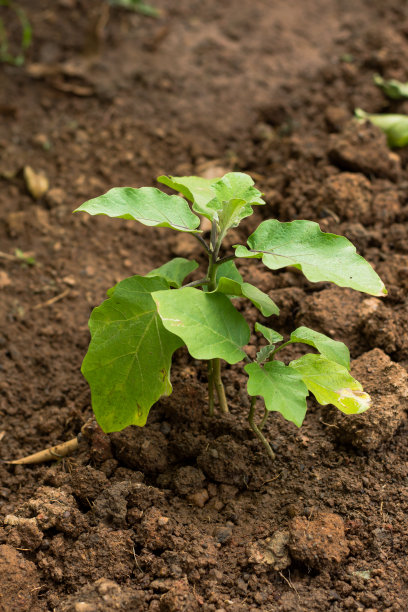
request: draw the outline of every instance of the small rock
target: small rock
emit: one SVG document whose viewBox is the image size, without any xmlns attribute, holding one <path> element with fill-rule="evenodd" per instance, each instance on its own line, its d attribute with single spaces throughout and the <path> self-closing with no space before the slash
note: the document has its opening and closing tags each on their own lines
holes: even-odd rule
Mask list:
<svg viewBox="0 0 408 612">
<path fill-rule="evenodd" d="M 186 495 L 194 493 L 203 488 L 203 484 L 205 480 L 205 477 L 202 471 L 192 466 L 184 466 L 176 470 L 173 480 L 173 486 L 178 495 Z"/>
<path fill-rule="evenodd" d="M 6 271 L 1 270 L 0 273 L 0 289 L 2 289 L 12 284 L 12 282 L 9 276 Z"/>
<path fill-rule="evenodd" d="M 275 571 L 280 571 L 290 566 L 291 562 L 288 546 L 289 540 L 289 532 L 285 530 L 279 530 L 274 533 L 272 537 L 254 543 L 249 546 L 247 551 L 250 563 L 258 565 L 271 566 Z"/>
<path fill-rule="evenodd" d="M 27 189 L 30 194 L 34 199 L 38 199 L 42 197 L 48 191 L 49 187 L 49 183 L 48 179 L 44 174 L 40 172 L 36 172 L 29 166 L 24 166 L 23 173 L 25 182 Z"/>
<path fill-rule="evenodd" d="M 203 508 L 206 502 L 208 501 L 209 497 L 208 491 L 206 489 L 202 489 L 198 491 L 187 496 L 186 499 L 188 502 L 200 508 Z"/>
<path fill-rule="evenodd" d="M 60 206 L 65 203 L 66 197 L 66 193 L 63 189 L 59 188 L 53 188 L 48 191 L 45 198 L 47 203 L 50 207 L 55 207 Z"/>
<path fill-rule="evenodd" d="M 292 557 L 309 567 L 321 570 L 332 564 L 340 563 L 347 557 L 349 550 L 345 536 L 344 525 L 343 519 L 337 514 L 325 512 L 320 512 L 310 520 L 303 517 L 296 517 L 290 522 L 289 529 L 290 534 L 289 541 L 289 549 Z"/>
<path fill-rule="evenodd" d="M 229 527 L 221 527 L 215 531 L 214 536 L 217 542 L 221 544 L 225 544 L 231 539 L 232 535 L 232 529 Z"/>
</svg>

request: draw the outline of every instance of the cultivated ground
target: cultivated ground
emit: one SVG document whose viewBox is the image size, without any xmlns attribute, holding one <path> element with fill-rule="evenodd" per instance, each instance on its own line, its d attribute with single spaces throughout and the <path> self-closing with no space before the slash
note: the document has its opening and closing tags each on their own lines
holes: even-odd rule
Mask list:
<svg viewBox="0 0 408 612">
<path fill-rule="evenodd" d="M 154 230 L 135 223 L 70 214 L 77 205 L 111 187 L 153 185 L 156 175 L 216 174 L 238 169 L 251 174 L 269 203 L 238 230 L 238 243 L 264 218 L 318 220 L 323 230 L 346 235 L 375 267 L 390 292 L 384 301 L 325 284 L 311 285 L 293 269 L 273 274 L 260 264 L 243 261 L 239 271 L 278 302 L 283 316 L 267 322 L 284 335 L 303 323 L 350 345 L 354 372 L 373 396 L 374 408 L 364 416 L 343 418 L 333 409 L 311 405 L 302 430 L 272 414 L 266 429 L 278 459 L 271 465 L 245 421 L 248 406 L 241 366 L 225 366 L 224 381 L 232 412 L 226 419 L 206 416 L 206 368 L 181 350 L 176 354 L 173 372 L 174 393 L 153 408 L 146 427 L 107 436 L 89 425 L 74 456 L 51 466 L 24 467 L 0 464 L 0 513 L 4 523 L 0 528 L 0 610 L 84 612 L 119 610 L 234 612 L 262 610 L 274 612 L 405 611 L 408 606 L 408 467 L 407 463 L 408 355 L 408 150 L 390 152 L 379 129 L 352 121 L 355 106 L 371 112 L 408 112 L 408 102 L 389 102 L 372 82 L 373 73 L 408 81 L 408 2 L 309 0 L 156 1 L 163 15 L 155 20 L 110 7 L 101 0 L 20 0 L 33 26 L 33 43 L 24 67 L 0 66 L 0 451 L 2 459 L 18 458 L 74 437 L 92 415 L 89 390 L 79 371 L 89 340 L 86 319 L 114 283 L 135 273 L 143 274 L 178 255 L 202 258 L 194 240 L 169 230 Z M 27 191 L 22 171 L 26 165 L 46 175 L 51 186 L 44 196 L 35 201 Z M 30 266 L 13 256 L 17 248 L 34 254 L 36 265 Z M 11 38 L 18 41 L 18 25 L 2 7 Z M 259 315 L 243 302 L 240 308 L 253 324 Z"/>
</svg>

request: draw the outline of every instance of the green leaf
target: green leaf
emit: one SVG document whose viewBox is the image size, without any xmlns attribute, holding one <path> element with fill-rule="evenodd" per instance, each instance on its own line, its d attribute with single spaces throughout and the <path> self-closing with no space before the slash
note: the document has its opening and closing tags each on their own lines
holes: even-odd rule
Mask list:
<svg viewBox="0 0 408 612">
<path fill-rule="evenodd" d="M 267 361 L 273 352 L 275 348 L 275 345 L 271 344 L 264 346 L 256 353 L 256 362 L 260 364 L 261 364 Z"/>
<path fill-rule="evenodd" d="M 296 329 L 290 336 L 290 341 L 294 343 L 297 342 L 306 344 L 315 348 L 325 357 L 329 360 L 336 362 L 349 370 L 350 368 L 350 356 L 348 347 L 343 343 L 335 340 L 323 334 L 303 326 Z"/>
<path fill-rule="evenodd" d="M 264 398 L 265 404 L 267 410 L 280 412 L 284 418 L 292 422 L 299 427 L 302 425 L 307 409 L 306 398 L 308 395 L 308 390 L 301 377 L 297 372 L 278 360 L 265 363 L 262 367 L 257 363 L 253 363 L 246 365 L 244 369 L 248 373 L 249 377 L 247 386 L 249 395 L 254 396 L 260 396 Z"/>
<path fill-rule="evenodd" d="M 223 178 L 216 182 L 213 187 L 218 200 L 221 204 L 218 214 L 218 220 L 221 232 L 224 235 L 230 228 L 237 227 L 241 220 L 249 216 L 253 213 L 252 205 L 264 205 L 265 203 L 261 196 L 261 192 L 255 188 L 253 179 L 247 174 L 235 172 L 226 174 Z"/>
<path fill-rule="evenodd" d="M 172 353 L 182 345 L 180 338 L 172 334 L 164 328 L 158 316 L 156 306 L 151 296 L 151 292 L 168 288 L 167 282 L 160 278 L 146 278 L 139 276 L 133 276 L 118 283 L 110 297 L 92 312 L 89 323 L 92 338 L 82 366 L 82 372 L 91 387 L 92 405 L 97 421 L 105 432 L 119 431 L 129 425 L 144 426 L 151 406 L 163 395 L 169 395 L 172 389 L 169 377 Z"/>
<path fill-rule="evenodd" d="M 253 213 L 251 205 L 266 203 L 260 198 L 261 194 L 254 186 L 254 182 L 249 175 L 237 172 L 226 173 L 223 178 L 209 179 L 192 176 L 185 177 L 163 176 L 158 177 L 158 181 L 180 192 L 188 199 L 193 202 L 193 210 L 211 220 L 215 217 L 219 222 L 224 234 L 229 227 L 236 227 L 242 219 Z"/>
<path fill-rule="evenodd" d="M 322 232 L 316 222 L 299 220 L 285 223 L 274 220 L 268 220 L 261 223 L 257 229 L 248 239 L 249 249 L 241 245 L 235 245 L 237 257 L 260 258 L 267 267 L 274 270 L 289 266 L 293 266 L 301 270 L 311 282 L 328 281 L 374 295 L 385 296 L 387 292 L 382 281 L 367 261 L 356 253 L 356 249 L 349 240 L 342 236 Z"/>
<path fill-rule="evenodd" d="M 381 129 L 386 134 L 389 147 L 396 147 L 400 148 L 408 145 L 408 115 L 396 114 L 371 114 L 367 113 L 361 109 L 355 109 L 355 114 L 358 119 L 366 121 L 369 121 Z"/>
<path fill-rule="evenodd" d="M 233 297 L 245 297 L 251 301 L 261 312 L 266 317 L 270 316 L 273 314 L 279 314 L 279 309 L 269 296 L 250 283 L 241 283 L 225 277 L 221 277 L 215 291 Z"/>
<path fill-rule="evenodd" d="M 322 405 L 333 404 L 343 412 L 347 414 L 360 414 L 370 407 L 370 396 L 362 390 L 362 385 L 352 377 L 346 368 L 339 364 L 329 360 L 325 357 L 321 355 L 311 354 L 307 354 L 289 364 L 302 378 L 307 387 L 314 395 L 317 401 Z"/>
<path fill-rule="evenodd" d="M 138 189 L 125 187 L 121 188 L 113 188 L 103 195 L 85 202 L 73 212 L 85 211 L 92 215 L 106 215 L 111 217 L 136 220 L 147 226 L 169 227 L 179 231 L 194 232 L 200 223 L 199 219 L 190 209 L 186 201 L 178 196 L 170 196 L 156 188 L 144 187 Z"/>
<path fill-rule="evenodd" d="M 165 279 L 171 287 L 180 288 L 185 278 L 193 271 L 199 267 L 199 264 L 193 260 L 189 260 L 180 257 L 176 257 L 158 268 L 151 271 L 144 276 L 148 278 L 158 276 Z"/>
<path fill-rule="evenodd" d="M 274 344 L 282 341 L 283 340 L 283 336 L 279 333 L 274 330 L 263 325 L 257 322 L 255 324 L 255 331 L 261 333 L 270 344 Z"/>
<path fill-rule="evenodd" d="M 394 99 L 399 99 L 408 98 L 408 82 L 404 83 L 397 80 L 392 79 L 388 80 L 383 79 L 380 75 L 376 75 L 373 77 L 375 83 L 389 98 Z"/>
<path fill-rule="evenodd" d="M 255 188 L 253 179 L 248 174 L 237 172 L 230 172 L 216 182 L 213 187 L 219 202 L 228 202 L 232 200 L 241 200 L 249 205 L 263 205 L 265 204 L 264 200 L 260 197 L 262 194 L 259 190 Z"/>
<path fill-rule="evenodd" d="M 212 179 L 206 179 L 201 177 L 193 176 L 180 177 L 172 176 L 159 176 L 157 181 L 183 194 L 187 199 L 193 203 L 193 210 L 206 217 L 212 221 L 214 214 L 214 209 L 208 207 L 208 203 L 216 199 L 215 192 L 213 188 L 214 183 L 218 181 L 218 178 Z"/>
<path fill-rule="evenodd" d="M 243 283 L 243 278 L 239 272 L 234 261 L 230 260 L 221 264 L 217 267 L 216 274 L 216 280 L 217 285 L 221 277 L 224 277 L 235 281 L 239 283 Z"/>
<path fill-rule="evenodd" d="M 250 335 L 250 330 L 244 318 L 233 306 L 228 298 L 219 292 L 207 293 L 194 288 L 183 288 L 176 290 L 155 292 L 152 296 L 156 303 L 160 317 L 166 329 L 180 337 L 186 345 L 191 355 L 197 359 L 206 359 L 221 358 L 232 364 L 242 360 L 246 355 L 242 347 L 248 343 Z"/>
</svg>

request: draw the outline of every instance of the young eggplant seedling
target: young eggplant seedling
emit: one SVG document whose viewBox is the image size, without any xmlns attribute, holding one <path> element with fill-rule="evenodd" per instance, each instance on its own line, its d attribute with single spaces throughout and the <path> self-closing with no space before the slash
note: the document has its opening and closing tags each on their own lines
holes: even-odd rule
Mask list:
<svg viewBox="0 0 408 612">
<path fill-rule="evenodd" d="M 262 431 L 269 413 L 275 410 L 300 428 L 307 410 L 306 398 L 310 391 L 321 405 L 332 404 L 347 414 L 358 414 L 370 408 L 370 398 L 362 389 L 362 385 L 351 376 L 349 350 L 344 344 L 306 327 L 296 329 L 285 343 L 279 333 L 258 322 L 254 328 L 267 340 L 253 361 L 245 350 L 250 338 L 250 328 L 231 300 L 247 297 L 265 318 L 279 313 L 279 309 L 268 295 L 243 279 L 234 262 L 236 258 L 260 259 L 270 271 L 292 266 L 300 269 L 310 282 L 328 281 L 376 296 L 386 296 L 384 284 L 368 262 L 356 253 L 355 247 L 344 237 L 322 232 L 316 222 L 300 220 L 281 222 L 274 219 L 263 221 L 244 245 L 234 245 L 235 254 L 224 254 L 221 250 L 225 235 L 253 212 L 252 206 L 265 204 L 251 177 L 242 173 L 232 172 L 219 179 L 206 179 L 199 177 L 159 177 L 158 181 L 184 195 L 169 195 L 156 188 L 116 188 L 83 204 L 76 210 L 96 215 L 135 220 L 147 226 L 166 227 L 193 235 L 200 243 L 208 258 L 208 268 L 203 278 L 183 285 L 184 279 L 199 266 L 197 262 L 182 258 L 176 258 L 143 276 L 135 275 L 120 282 L 108 291 L 108 299 L 92 311 L 89 323 L 91 341 L 81 369 L 91 388 L 93 409 L 98 423 L 105 432 L 119 431 L 130 425 L 144 426 L 151 407 L 160 397 L 171 393 L 170 371 L 172 355 L 180 346 L 186 346 L 193 358 L 207 360 L 209 411 L 213 415 L 217 398 L 220 413 L 229 412 L 221 375 L 221 359 L 232 365 L 243 360 L 248 377 L 247 388 L 251 400 L 248 418 L 251 427 L 273 460 L 274 454 Z M 286 364 L 276 358 L 279 352 L 292 343 L 304 343 L 318 350 Z M 201 216 L 211 221 L 211 235 L 208 244 L 199 229 Z M 256 397 L 263 397 L 266 412 L 258 425 L 255 421 Z"/>
</svg>

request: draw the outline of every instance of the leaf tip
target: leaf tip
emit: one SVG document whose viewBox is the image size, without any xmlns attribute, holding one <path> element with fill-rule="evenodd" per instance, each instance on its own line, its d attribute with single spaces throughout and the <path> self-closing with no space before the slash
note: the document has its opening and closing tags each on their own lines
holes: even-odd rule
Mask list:
<svg viewBox="0 0 408 612">
<path fill-rule="evenodd" d="M 384 297 L 389 294 L 388 293 L 388 292 L 383 282 L 382 285 L 380 292 L 376 295 L 379 297 Z"/>
<path fill-rule="evenodd" d="M 345 407 L 350 414 L 350 400 L 352 400 L 353 408 L 352 414 L 360 414 L 368 410 L 371 406 L 371 399 L 370 395 L 363 391 L 358 389 L 344 388 L 337 391 L 339 399 L 339 403 Z"/>
</svg>

